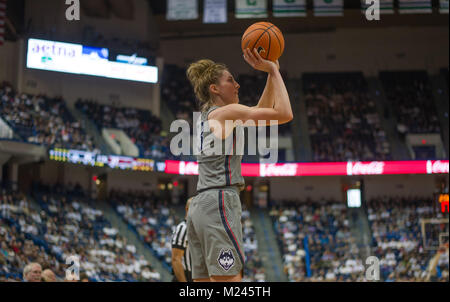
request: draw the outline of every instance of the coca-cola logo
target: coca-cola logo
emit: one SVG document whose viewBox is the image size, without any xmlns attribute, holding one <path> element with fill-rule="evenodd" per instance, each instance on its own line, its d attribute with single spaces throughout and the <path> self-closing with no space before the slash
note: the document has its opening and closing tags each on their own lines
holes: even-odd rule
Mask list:
<svg viewBox="0 0 450 302">
<path fill-rule="evenodd" d="M 187 162 L 181 161 L 179 167 L 179 174 L 184 175 L 198 175 L 198 164 L 195 162 Z"/>
<path fill-rule="evenodd" d="M 367 163 L 359 162 L 354 163 L 352 162 L 348 162 L 347 167 L 347 175 L 378 175 L 383 174 L 384 170 L 385 163 L 384 162 L 380 162 L 374 161 L 376 162 L 371 162 Z"/>
<path fill-rule="evenodd" d="M 427 174 L 440 174 L 449 173 L 449 163 L 448 161 L 446 162 L 438 160 L 439 161 L 427 161 Z"/>
<path fill-rule="evenodd" d="M 260 175 L 261 177 L 276 176 L 296 176 L 297 170 L 297 164 L 283 164 L 279 165 L 273 164 L 261 164 L 260 167 Z"/>
</svg>

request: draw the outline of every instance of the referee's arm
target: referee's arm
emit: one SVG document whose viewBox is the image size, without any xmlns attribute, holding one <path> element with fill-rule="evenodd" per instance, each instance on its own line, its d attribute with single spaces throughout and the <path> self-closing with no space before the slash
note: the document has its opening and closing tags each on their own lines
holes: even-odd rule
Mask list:
<svg viewBox="0 0 450 302">
<path fill-rule="evenodd" d="M 182 261 L 185 252 L 184 249 L 181 249 L 173 247 L 172 250 L 172 266 L 176 279 L 180 282 L 187 282 L 182 263 Z"/>
</svg>

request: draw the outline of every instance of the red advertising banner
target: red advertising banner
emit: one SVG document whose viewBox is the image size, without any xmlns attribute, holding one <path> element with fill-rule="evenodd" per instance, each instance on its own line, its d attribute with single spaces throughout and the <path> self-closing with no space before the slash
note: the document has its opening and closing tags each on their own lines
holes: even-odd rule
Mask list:
<svg viewBox="0 0 450 302">
<path fill-rule="evenodd" d="M 405 174 L 442 174 L 449 173 L 449 160 L 444 160 L 430 161 L 383 161 L 361 162 L 345 162 L 299 163 L 256 164 L 242 164 L 242 175 L 252 177 L 277 177 L 300 176 L 335 176 L 368 175 L 382 175 Z M 189 175 L 198 175 L 198 166 L 197 162 L 172 161 L 166 161 L 165 172 L 170 174 Z"/>
</svg>

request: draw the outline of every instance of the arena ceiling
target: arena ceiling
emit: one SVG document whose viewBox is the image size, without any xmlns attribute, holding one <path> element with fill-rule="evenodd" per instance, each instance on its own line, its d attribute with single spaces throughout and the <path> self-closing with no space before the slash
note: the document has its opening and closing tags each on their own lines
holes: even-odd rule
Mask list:
<svg viewBox="0 0 450 302">
<path fill-rule="evenodd" d="M 438 14 L 439 0 L 432 0 L 433 8 L 433 14 L 413 15 L 382 15 L 380 21 L 370 21 L 366 20 L 360 9 L 360 0 L 344 0 L 344 17 L 312 17 L 313 0 L 307 0 L 308 17 L 299 18 L 277 18 L 271 17 L 263 19 L 277 25 L 285 34 L 332 31 L 338 28 L 365 28 L 411 26 L 415 27 L 432 26 L 449 26 L 449 20 L 448 15 Z M 228 22 L 224 24 L 203 24 L 202 19 L 203 1 L 198 1 L 200 16 L 197 20 L 171 21 L 166 21 L 167 0 L 146 0 L 149 4 L 151 11 L 155 19 L 154 25 L 158 27 L 159 38 L 163 40 L 196 37 L 223 36 L 238 36 L 251 24 L 258 21 L 258 19 L 238 19 L 234 18 L 235 0 L 228 0 Z M 122 19 L 134 19 L 134 8 L 133 1 L 125 0 L 90 0 L 88 1 L 81 1 L 83 13 L 93 17 L 108 18 L 112 15 Z M 25 0 L 10 0 L 7 11 L 14 29 L 19 34 L 27 32 L 27 22 L 24 18 L 24 10 Z M 268 11 L 272 10 L 272 1 L 268 1 Z M 8 30 L 7 35 L 11 40 L 15 40 Z"/>
<path fill-rule="evenodd" d="M 449 26 L 449 20 L 448 15 L 438 14 L 439 0 L 432 0 L 433 8 L 433 13 L 426 15 L 398 15 L 398 14 L 382 16 L 381 21 L 368 21 L 362 13 L 360 8 L 361 4 L 361 0 L 344 0 L 344 17 L 312 17 L 313 0 L 306 0 L 307 4 L 308 16 L 303 18 L 278 18 L 270 17 L 263 20 L 276 24 L 285 34 L 292 33 L 301 33 L 314 32 L 333 31 L 339 28 L 346 28 L 350 27 L 363 28 L 404 26 Z M 225 24 L 211 24 L 205 25 L 202 21 L 203 1 L 199 1 L 199 8 L 200 16 L 197 20 L 171 21 L 166 21 L 166 15 L 167 7 L 166 0 L 148 0 L 154 16 L 157 22 L 161 39 L 173 39 L 195 37 L 222 36 L 230 36 L 241 35 L 243 30 L 258 19 L 237 19 L 234 17 L 235 5 L 235 0 L 227 0 L 228 16 L 228 22 Z M 268 9 L 270 13 L 272 9 L 272 1 L 268 1 Z"/>
</svg>

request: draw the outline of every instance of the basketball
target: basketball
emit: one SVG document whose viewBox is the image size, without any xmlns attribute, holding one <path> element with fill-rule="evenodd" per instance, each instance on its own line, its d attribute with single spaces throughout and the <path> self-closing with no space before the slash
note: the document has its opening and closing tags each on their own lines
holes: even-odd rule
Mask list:
<svg viewBox="0 0 450 302">
<path fill-rule="evenodd" d="M 256 48 L 261 56 L 263 58 L 272 61 L 276 61 L 282 54 L 284 50 L 284 38 L 282 33 L 278 27 L 271 23 L 267 22 L 257 22 L 248 27 L 244 33 L 241 40 L 241 47 L 243 52 L 247 48 L 251 49 Z"/>
</svg>

